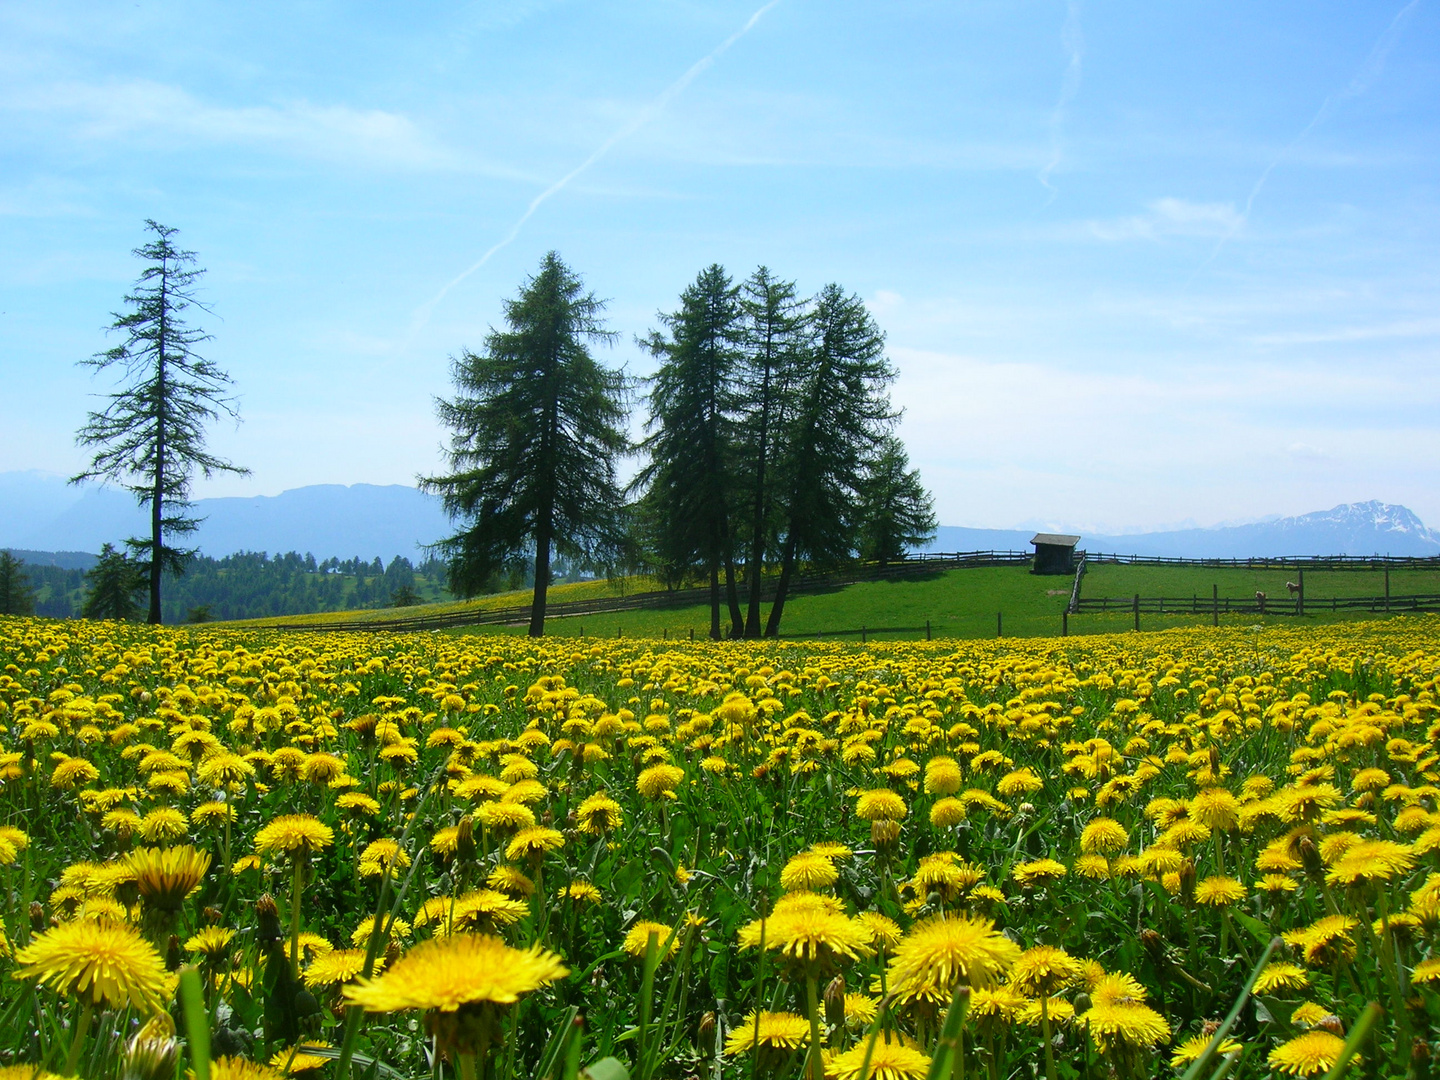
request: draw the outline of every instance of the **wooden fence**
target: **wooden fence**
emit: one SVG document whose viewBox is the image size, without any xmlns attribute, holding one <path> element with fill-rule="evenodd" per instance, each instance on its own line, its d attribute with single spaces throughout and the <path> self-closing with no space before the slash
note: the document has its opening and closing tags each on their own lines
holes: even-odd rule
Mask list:
<svg viewBox="0 0 1440 1080">
<path fill-rule="evenodd" d="M 1091 563 L 1188 567 L 1217 569 L 1280 570 L 1370 570 L 1393 569 L 1440 569 L 1440 556 L 1424 557 L 1382 556 L 1286 556 L 1239 558 L 1202 558 L 1196 559 L 1086 552 L 1082 551 L 1076 555 Z"/>
<path fill-rule="evenodd" d="M 1260 599 L 1254 596 L 1238 598 L 1194 595 L 1187 597 L 1078 598 L 1072 610 L 1077 614 L 1104 612 L 1136 612 L 1166 614 L 1221 614 L 1244 613 L 1300 616 L 1307 612 L 1326 611 L 1332 612 L 1362 610 L 1378 613 L 1406 611 L 1440 611 L 1440 594 L 1412 594 L 1404 595 L 1314 598 L 1282 597 Z"/>
</svg>

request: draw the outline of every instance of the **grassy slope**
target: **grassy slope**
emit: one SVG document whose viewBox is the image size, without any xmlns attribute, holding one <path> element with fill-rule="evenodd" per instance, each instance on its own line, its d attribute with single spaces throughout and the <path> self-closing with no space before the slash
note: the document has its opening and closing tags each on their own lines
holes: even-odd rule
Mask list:
<svg viewBox="0 0 1440 1080">
<path fill-rule="evenodd" d="M 1037 577 L 1020 568 L 975 568 L 938 573 L 921 578 L 860 583 L 843 589 L 795 597 L 787 605 L 781 632 L 786 636 L 802 636 L 828 630 L 880 629 L 882 638 L 923 638 L 923 630 L 887 634 L 883 628 L 931 626 L 934 637 L 971 638 L 995 636 L 997 611 L 1002 613 L 1005 636 L 1050 636 L 1061 632 L 1061 614 L 1069 598 L 1071 578 L 1062 576 Z M 1219 584 L 1221 597 L 1246 598 L 1263 589 L 1273 599 L 1289 600 L 1284 584 L 1294 572 L 1115 566 L 1097 566 L 1087 572 L 1082 593 L 1088 597 L 1164 596 L 1168 598 L 1210 597 L 1212 584 Z M 709 634 L 709 608 L 697 604 L 691 607 L 549 619 L 546 632 L 559 637 L 630 636 L 684 638 Z M 1307 624 L 1368 617 L 1364 611 L 1333 616 L 1320 609 L 1328 596 L 1381 595 L 1384 574 L 1367 570 L 1307 573 Z M 330 621 L 363 627 L 367 621 L 467 607 L 489 609 L 526 604 L 531 594 L 517 591 L 483 598 L 467 603 L 267 620 L 267 624 Z M 1070 634 L 1113 632 L 1130 628 L 1134 621 L 1128 612 L 1076 615 L 1069 620 Z M 1391 571 L 1391 594 L 1440 593 L 1440 572 Z M 549 595 L 556 602 L 622 594 L 621 584 L 601 581 L 554 586 Z M 1149 630 L 1209 622 L 1210 615 L 1142 615 L 1142 628 Z M 523 626 L 465 628 L 457 633 L 519 633 Z M 1260 621 L 1256 614 L 1221 616 L 1224 623 L 1247 626 Z M 632 593 L 653 585 L 631 580 L 622 590 Z M 1269 615 L 1264 621 L 1293 624 L 1293 617 Z"/>
</svg>

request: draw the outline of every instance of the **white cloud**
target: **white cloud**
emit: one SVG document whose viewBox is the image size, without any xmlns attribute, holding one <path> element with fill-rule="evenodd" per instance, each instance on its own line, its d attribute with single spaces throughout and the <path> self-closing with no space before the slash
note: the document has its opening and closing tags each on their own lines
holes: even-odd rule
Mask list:
<svg viewBox="0 0 1440 1080">
<path fill-rule="evenodd" d="M 0 111 L 44 118 L 47 125 L 67 125 L 66 138 L 99 142 L 154 140 L 189 149 L 199 145 L 246 145 L 297 155 L 417 171 L 446 170 L 483 171 L 512 177 L 518 173 L 500 169 L 440 144 L 403 113 L 298 100 L 269 104 L 234 106 L 209 103 L 179 87 L 145 79 L 110 83 L 59 82 L 10 93 L 0 101 Z"/>
<path fill-rule="evenodd" d="M 1092 220 L 1085 223 L 1085 231 L 1094 238 L 1109 242 L 1140 240 L 1154 241 L 1170 237 L 1216 237 L 1228 235 L 1241 227 L 1243 219 L 1232 203 L 1201 203 L 1173 197 L 1164 197 L 1148 203 L 1144 213 L 1110 220 Z"/>
</svg>

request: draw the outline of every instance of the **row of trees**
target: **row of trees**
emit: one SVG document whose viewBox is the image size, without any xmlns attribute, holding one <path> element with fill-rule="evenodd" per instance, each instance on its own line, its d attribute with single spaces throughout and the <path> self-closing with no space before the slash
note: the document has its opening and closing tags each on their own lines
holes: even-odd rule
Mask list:
<svg viewBox="0 0 1440 1080">
<path fill-rule="evenodd" d="M 446 565 L 434 559 L 417 564 L 398 556 L 387 564 L 378 559 L 327 559 L 319 563 L 312 555 L 245 552 L 217 559 L 198 554 L 187 561 L 184 576 L 164 574 L 162 615 L 166 623 L 249 618 L 366 608 L 399 607 L 451 598 L 445 587 Z M 143 563 L 108 544 L 93 564 L 82 568 L 27 564 L 9 551 L 0 551 L 0 614 L 132 619 L 144 614 L 143 602 L 148 592 Z"/>
<path fill-rule="evenodd" d="M 481 353 L 464 351 L 452 364 L 457 396 L 438 402 L 440 420 L 450 429 L 449 473 L 421 480 L 462 528 L 442 543 L 453 593 L 469 597 L 504 569 L 533 558 L 534 588 L 530 634 L 542 635 L 552 553 L 604 567 L 646 568 L 673 586 L 697 578 L 711 584 L 711 636 L 722 637 L 722 607 L 728 611 L 730 637 L 776 636 L 790 585 L 800 562 L 826 568 L 861 556 L 889 562 L 934 533 L 932 503 L 893 432 L 898 416 L 887 394 L 896 372 L 884 355 L 884 337 L 860 299 L 832 283 L 810 300 L 763 267 L 738 286 L 718 264 L 704 270 L 642 343 L 661 361 L 646 389 L 645 463 L 627 490 L 619 486 L 617 462 L 630 448 L 623 429 L 633 383 L 597 361 L 589 346 L 614 340 L 602 319 L 604 305 L 552 251 L 504 310 L 507 330 L 491 332 Z M 761 625 L 762 594 L 767 570 L 774 570 L 772 609 Z"/>
<path fill-rule="evenodd" d="M 898 414 L 887 394 L 896 372 L 884 354 L 884 337 L 860 299 L 832 283 L 810 300 L 762 267 L 738 286 L 718 264 L 705 269 L 642 343 L 661 361 L 646 389 L 646 438 L 635 448 L 624 433 L 634 382 L 596 361 L 590 347 L 616 338 L 603 322 L 604 305 L 553 251 L 504 309 L 507 330 L 490 332 L 480 353 L 464 352 L 452 362 L 457 395 L 438 402 L 439 419 L 450 431 L 447 474 L 422 478 L 422 487 L 440 495 L 459 531 L 441 543 L 451 592 L 466 597 L 527 576 L 534 582 L 531 635 L 542 635 L 553 560 L 598 569 L 644 568 L 671 584 L 709 580 L 712 637 L 722 636 L 722 584 L 730 637 L 776 635 L 797 566 L 829 567 L 860 556 L 887 562 L 934 533 L 932 505 L 893 430 Z M 129 558 L 107 547 L 101 562 L 117 574 L 138 572 L 152 624 L 163 620 L 162 583 L 180 576 L 197 553 L 173 544 L 200 525 L 189 513 L 192 476 L 247 472 L 205 449 L 205 426 L 223 416 L 236 416 L 228 374 L 196 352 L 208 336 L 187 324 L 184 312 L 197 306 L 195 255 L 172 244 L 174 230 L 150 220 L 154 240 L 134 250 L 146 267 L 110 327 L 123 340 L 84 362 L 96 370 L 123 369 L 122 384 L 76 435 L 95 455 L 74 483 L 98 478 L 123 484 L 150 511 L 150 536 L 128 540 Z M 638 449 L 645 460 L 634 482 L 622 491 L 617 475 L 620 457 Z M 772 610 L 761 624 L 762 586 L 774 570 Z"/>
</svg>

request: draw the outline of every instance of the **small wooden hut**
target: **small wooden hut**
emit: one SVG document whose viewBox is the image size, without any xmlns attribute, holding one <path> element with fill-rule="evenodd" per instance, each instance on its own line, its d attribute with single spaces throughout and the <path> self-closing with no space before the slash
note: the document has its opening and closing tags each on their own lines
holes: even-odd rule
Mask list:
<svg viewBox="0 0 1440 1080">
<path fill-rule="evenodd" d="M 1031 541 L 1035 548 L 1033 572 L 1037 574 L 1048 575 L 1070 574 L 1074 572 L 1074 550 L 1081 537 L 1073 535 L 1037 533 Z"/>
</svg>

